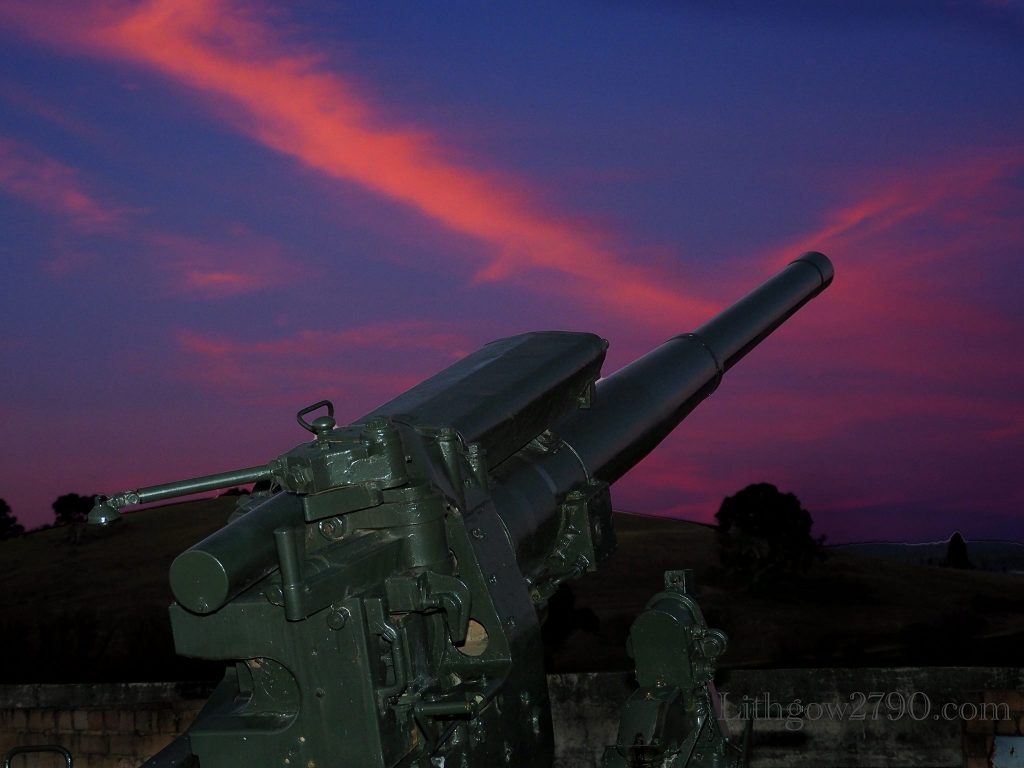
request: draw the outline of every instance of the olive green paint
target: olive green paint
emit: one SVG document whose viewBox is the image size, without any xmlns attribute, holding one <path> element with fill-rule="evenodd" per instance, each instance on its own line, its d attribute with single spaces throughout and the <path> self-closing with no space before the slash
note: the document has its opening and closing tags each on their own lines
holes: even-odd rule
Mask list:
<svg viewBox="0 0 1024 768">
<path fill-rule="evenodd" d="M 122 506 L 259 480 L 271 488 L 242 498 L 230 524 L 180 555 L 171 566 L 172 624 L 176 649 L 182 655 L 227 661 L 225 677 L 188 732 L 146 765 L 212 768 L 488 768 L 505 765 L 550 765 L 555 754 L 539 627 L 549 598 L 560 583 L 598 567 L 615 549 L 609 486 L 639 461 L 717 386 L 726 370 L 832 281 L 832 265 L 823 255 L 810 252 L 693 333 L 675 337 L 606 379 L 598 380 L 608 343 L 591 333 L 531 332 L 491 343 L 350 425 L 338 427 L 328 400 L 301 409 L 296 418 L 315 438 L 258 467 L 98 498 L 91 522 L 113 525 Z M 724 634 L 707 627 L 687 588 L 685 572 L 669 572 L 665 588 L 636 620 L 629 639 L 640 688 L 624 708 L 618 741 L 605 751 L 604 766 L 737 766 L 741 755 L 714 715 L 711 676 L 726 643 Z"/>
</svg>

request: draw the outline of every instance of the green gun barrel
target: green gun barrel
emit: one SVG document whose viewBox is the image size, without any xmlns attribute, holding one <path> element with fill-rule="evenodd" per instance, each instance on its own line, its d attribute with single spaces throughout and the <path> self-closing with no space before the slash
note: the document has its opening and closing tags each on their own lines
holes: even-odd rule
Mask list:
<svg viewBox="0 0 1024 768">
<path fill-rule="evenodd" d="M 281 492 L 273 495 L 246 513 L 178 556 L 171 565 L 169 578 L 172 591 L 178 603 L 197 613 L 209 613 L 223 606 L 230 599 L 276 567 L 274 538 L 269 533 L 281 527 L 302 525 L 302 503 L 295 495 Z"/>
<path fill-rule="evenodd" d="M 607 343 L 592 334 L 550 332 L 517 336 L 491 343 L 364 417 L 361 422 L 384 417 L 417 424 L 453 427 L 465 442 L 478 442 L 486 454 L 494 503 L 513 542 L 523 574 L 529 576 L 542 567 L 558 528 L 558 507 L 567 493 L 594 479 L 611 484 L 651 451 L 694 408 L 719 385 L 723 373 L 833 280 L 832 263 L 820 253 L 808 253 L 694 332 L 675 337 L 597 384 L 596 393 L 584 409 L 577 407 L 580 394 L 598 373 Z M 179 603 L 197 613 L 211 613 L 277 566 L 274 529 L 303 524 L 302 492 L 280 494 L 179 556 L 171 567 L 171 587 Z M 526 443 L 552 425 L 560 448 L 542 453 Z"/>
<path fill-rule="evenodd" d="M 830 285 L 834 274 L 831 262 L 821 253 L 811 252 L 794 261 L 774 277 L 692 333 L 677 336 L 599 383 L 594 407 L 588 412 L 577 413 L 557 428 L 564 441 L 573 446 L 590 475 L 612 484 L 643 458 L 701 402 L 716 389 L 724 373 L 804 305 Z"/>
<path fill-rule="evenodd" d="M 822 255 L 810 252 L 693 333 L 676 336 L 605 380 L 597 381 L 608 344 L 594 334 L 552 331 L 528 333 L 492 342 L 349 425 L 338 427 L 329 400 L 304 407 L 295 417 L 314 437 L 260 467 L 127 492 L 97 504 L 99 523 L 123 505 L 244 479 L 269 479 L 279 492 L 248 498 L 233 522 L 179 556 L 171 566 L 171 617 L 176 649 L 183 655 L 232 661 L 213 698 L 184 736 L 146 765 L 168 768 L 187 762 L 206 766 L 337 765 L 389 768 L 438 764 L 468 766 L 552 764 L 554 739 L 544 671 L 540 621 L 544 606 L 564 582 L 596 568 L 614 549 L 610 485 L 637 463 L 716 387 L 731 366 L 833 280 L 832 264 Z M 608 753 L 612 764 L 649 760 L 651 740 L 637 744 L 636 726 L 677 740 L 700 702 L 708 713 L 713 690 L 692 690 L 725 648 L 725 637 L 706 628 L 686 590 L 686 574 L 669 572 L 664 591 L 631 633 L 642 687 L 656 668 L 655 684 L 625 711 L 619 741 Z M 698 723 L 702 765 L 736 766 L 724 730 L 703 737 Z M 661 666 L 664 647 L 672 647 L 673 665 Z M 661 669 L 673 671 L 668 690 Z"/>
<path fill-rule="evenodd" d="M 759 287 L 690 334 L 678 335 L 598 383 L 592 407 L 569 414 L 553 427 L 565 448 L 543 455 L 520 452 L 497 469 L 493 493 L 496 506 L 514 543 L 525 574 L 535 569 L 550 546 L 541 533 L 564 495 L 592 478 L 612 484 L 645 456 L 718 386 L 724 373 L 760 342 L 831 283 L 835 272 L 829 259 L 821 253 L 809 251 Z"/>
</svg>

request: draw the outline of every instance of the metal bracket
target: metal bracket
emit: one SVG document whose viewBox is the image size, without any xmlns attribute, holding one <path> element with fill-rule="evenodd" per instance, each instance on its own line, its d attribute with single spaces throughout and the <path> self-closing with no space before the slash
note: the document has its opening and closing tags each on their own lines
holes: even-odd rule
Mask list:
<svg viewBox="0 0 1024 768">
<path fill-rule="evenodd" d="M 535 604 L 548 600 L 562 582 L 579 576 L 588 571 L 593 571 L 614 552 L 616 544 L 615 534 L 611 518 L 612 513 L 609 486 L 602 481 L 590 481 L 567 495 L 561 506 L 561 520 L 556 544 L 548 556 L 543 574 L 537 578 L 530 593 Z"/>
<path fill-rule="evenodd" d="M 471 594 L 467 585 L 458 578 L 434 572 L 426 572 L 413 577 L 391 577 L 385 583 L 389 609 L 393 612 L 426 612 L 439 610 L 445 613 L 450 639 L 454 645 L 462 645 L 466 639 L 470 616 Z"/>
</svg>

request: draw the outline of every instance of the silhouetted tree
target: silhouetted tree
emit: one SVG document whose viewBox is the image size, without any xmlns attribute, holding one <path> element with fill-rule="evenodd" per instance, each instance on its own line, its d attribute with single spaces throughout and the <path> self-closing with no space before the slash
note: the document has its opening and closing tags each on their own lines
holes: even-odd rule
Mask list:
<svg viewBox="0 0 1024 768">
<path fill-rule="evenodd" d="M 967 546 L 961 534 L 958 531 L 953 533 L 948 542 L 945 563 L 946 567 L 961 569 L 968 569 L 972 567 L 968 555 Z"/>
<path fill-rule="evenodd" d="M 10 507 L 4 499 L 0 499 L 0 541 L 22 535 L 24 532 L 24 528 L 17 520 Z"/>
<path fill-rule="evenodd" d="M 68 493 L 57 498 L 52 505 L 57 526 L 84 522 L 93 506 L 93 496 L 83 496 L 76 493 Z"/>
<path fill-rule="evenodd" d="M 724 500 L 716 516 L 719 525 L 717 535 L 720 562 L 726 569 L 747 579 L 751 585 L 775 577 L 804 573 L 815 560 L 823 556 L 822 544 L 825 537 L 815 538 L 811 535 L 813 520 L 793 493 L 781 493 L 773 484 L 761 483 L 751 485 Z"/>
</svg>

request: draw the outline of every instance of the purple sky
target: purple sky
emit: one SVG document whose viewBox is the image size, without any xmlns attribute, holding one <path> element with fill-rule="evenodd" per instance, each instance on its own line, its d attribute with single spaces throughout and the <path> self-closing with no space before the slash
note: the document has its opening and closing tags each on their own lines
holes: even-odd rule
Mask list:
<svg viewBox="0 0 1024 768">
<path fill-rule="evenodd" d="M 829 540 L 969 538 L 1024 538 L 1020 476 L 1024 470 L 1024 85 L 1024 6 L 1019 2 L 761 2 L 369 3 L 95 2 L 0 1 L 0 494 L 27 527 L 50 521 L 56 495 L 112 491 L 264 462 L 304 439 L 292 414 L 305 404 L 331 397 L 343 419 L 357 417 L 489 340 L 533 329 L 589 330 L 611 341 L 607 373 L 672 335 L 692 329 L 806 249 L 822 250 L 836 263 L 836 284 L 730 373 L 720 391 L 614 490 L 619 508 L 709 521 L 723 498 L 752 482 L 771 482 L 799 496 Z"/>
</svg>

